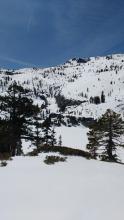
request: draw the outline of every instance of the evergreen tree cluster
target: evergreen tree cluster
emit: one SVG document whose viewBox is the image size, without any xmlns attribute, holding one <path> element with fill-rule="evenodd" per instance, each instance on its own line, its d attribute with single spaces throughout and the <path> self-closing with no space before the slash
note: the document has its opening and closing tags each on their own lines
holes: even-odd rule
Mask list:
<svg viewBox="0 0 124 220">
<path fill-rule="evenodd" d="M 23 153 L 22 150 L 22 145 L 21 141 L 22 139 L 26 139 L 31 140 L 32 144 L 33 144 L 38 148 L 41 144 L 44 145 L 54 146 L 56 145 L 55 130 L 51 125 L 51 119 L 48 114 L 48 117 L 43 119 L 42 114 L 42 109 L 39 108 L 38 105 L 34 105 L 32 100 L 29 95 L 30 91 L 26 89 L 14 82 L 14 83 L 9 86 L 7 92 L 5 96 L 0 96 L 0 109 L 4 116 L 3 118 L 0 118 L 0 153 L 8 153 L 12 156 L 19 155 Z M 62 144 L 62 140 L 60 137 L 59 141 L 60 145 Z"/>
<path fill-rule="evenodd" d="M 38 106 L 33 105 L 33 103 L 32 99 L 28 98 L 27 93 L 28 95 L 28 90 L 22 89 L 24 88 L 18 85 L 14 82 L 13 84 L 9 86 L 7 93 L 4 97 L 0 95 L 0 110 L 6 113 L 6 118 L 0 119 L 0 152 L 9 152 L 12 156 L 19 155 L 21 152 L 21 139 L 22 135 L 24 135 L 28 134 L 28 129 L 27 131 L 28 123 L 29 119 L 33 116 L 38 113 L 39 109 Z"/>
<path fill-rule="evenodd" d="M 102 97 L 98 96 L 92 97 L 91 95 L 90 99 L 90 103 L 96 104 L 105 103 L 105 96 L 104 91 L 102 91 L 101 96 Z"/>
<path fill-rule="evenodd" d="M 109 109 L 108 109 L 104 115 L 102 115 L 102 117 L 90 127 L 90 131 L 88 133 L 88 137 L 89 143 L 87 146 L 87 148 L 95 159 L 99 157 L 100 159 L 108 161 L 118 161 L 118 159 L 117 150 L 119 146 L 122 146 L 121 139 L 121 137 L 124 133 L 124 123 L 122 119 L 120 114 L 118 114 L 113 111 Z"/>
</svg>

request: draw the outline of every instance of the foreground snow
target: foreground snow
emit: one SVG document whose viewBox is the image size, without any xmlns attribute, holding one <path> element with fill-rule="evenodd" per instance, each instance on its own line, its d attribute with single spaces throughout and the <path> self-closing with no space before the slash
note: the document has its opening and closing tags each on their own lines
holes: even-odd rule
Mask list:
<svg viewBox="0 0 124 220">
<path fill-rule="evenodd" d="M 35 220 L 33 219 L 42 220 L 84 220 L 112 220 L 123 219 L 124 211 L 123 205 L 124 203 L 124 191 L 123 187 L 124 179 L 124 166 L 115 164 L 104 163 L 91 160 L 86 160 L 82 158 L 71 158 L 69 157 L 65 163 L 60 163 L 49 166 L 44 164 L 43 161 L 44 155 L 37 157 L 18 157 L 9 162 L 8 166 L 0 169 L 0 181 L 1 179 L 0 188 L 0 215 L 2 220 Z"/>
</svg>

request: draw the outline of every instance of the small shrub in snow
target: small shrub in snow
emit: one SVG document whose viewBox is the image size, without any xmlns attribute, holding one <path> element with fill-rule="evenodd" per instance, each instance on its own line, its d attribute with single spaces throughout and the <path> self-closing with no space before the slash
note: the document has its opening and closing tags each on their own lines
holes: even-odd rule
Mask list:
<svg viewBox="0 0 124 220">
<path fill-rule="evenodd" d="M 7 162 L 5 161 L 1 161 L 1 162 L 0 166 L 3 167 L 7 166 Z"/>
<path fill-rule="evenodd" d="M 46 159 L 45 157 L 44 163 L 48 164 L 46 165 L 51 165 L 56 163 L 57 162 L 65 162 L 67 158 L 67 157 L 53 156 L 46 156 Z"/>
<path fill-rule="evenodd" d="M 39 151 L 37 150 L 39 149 L 32 149 L 34 150 L 26 154 L 29 156 L 33 157 L 34 156 L 38 156 Z"/>
</svg>

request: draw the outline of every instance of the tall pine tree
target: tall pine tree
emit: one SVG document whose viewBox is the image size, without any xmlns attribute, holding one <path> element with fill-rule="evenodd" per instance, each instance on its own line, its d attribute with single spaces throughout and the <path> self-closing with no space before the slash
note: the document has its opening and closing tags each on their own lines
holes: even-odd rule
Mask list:
<svg viewBox="0 0 124 220">
<path fill-rule="evenodd" d="M 39 109 L 38 110 L 38 106 L 33 105 L 33 103 L 32 99 L 28 98 L 28 95 L 29 91 L 25 89 L 21 86 L 14 82 L 13 84 L 9 86 L 6 96 L 0 96 L 0 109 L 6 116 L 6 120 L 4 120 L 4 125 L 1 119 L 0 124 L 0 137 L 1 135 L 0 144 L 0 152 L 2 152 L 6 151 L 6 147 L 3 146 L 8 146 L 7 149 L 9 149 L 9 153 L 13 156 L 18 155 L 21 153 L 21 136 L 26 134 L 27 130 L 28 119 L 34 115 L 38 113 Z M 3 137 L 6 136 L 6 138 Z"/>
<path fill-rule="evenodd" d="M 92 154 L 93 151 L 93 156 L 94 158 L 97 157 L 98 154 L 102 160 L 111 161 L 117 161 L 118 159 L 116 151 L 117 148 L 122 145 L 120 138 L 124 133 L 124 123 L 122 119 L 120 114 L 118 114 L 113 111 L 109 109 L 108 109 L 104 115 L 92 126 L 89 133 L 88 134 L 89 144 L 87 145 L 87 149 L 89 149 Z"/>
</svg>

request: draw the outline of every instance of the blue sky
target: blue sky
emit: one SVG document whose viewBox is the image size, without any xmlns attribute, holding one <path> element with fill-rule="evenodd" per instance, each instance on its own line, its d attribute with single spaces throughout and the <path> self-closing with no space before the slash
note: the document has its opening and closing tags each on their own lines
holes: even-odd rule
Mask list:
<svg viewBox="0 0 124 220">
<path fill-rule="evenodd" d="M 124 53 L 124 0 L 0 0 L 0 66 L 8 68 L 19 68 L 24 67 L 39 66 L 43 67 L 48 66 L 53 66 L 62 63 L 71 58 L 76 57 L 99 56 L 114 53 Z"/>
</svg>

